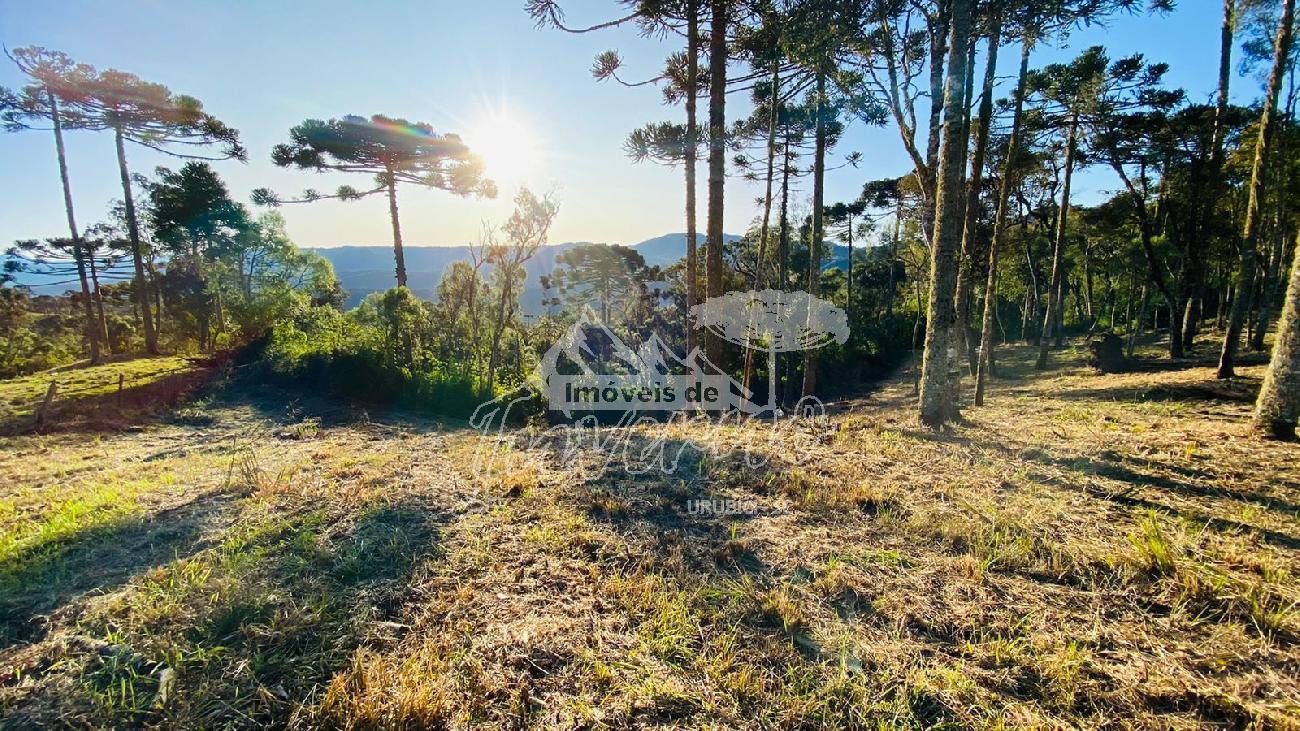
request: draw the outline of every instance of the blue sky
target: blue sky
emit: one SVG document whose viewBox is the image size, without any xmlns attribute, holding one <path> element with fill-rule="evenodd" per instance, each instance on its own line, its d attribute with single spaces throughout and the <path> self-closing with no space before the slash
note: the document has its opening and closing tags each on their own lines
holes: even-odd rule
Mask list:
<svg viewBox="0 0 1300 731">
<path fill-rule="evenodd" d="M 284 195 L 368 180 L 279 169 L 270 164 L 269 151 L 302 118 L 379 113 L 419 120 L 469 138 L 506 118 L 534 140 L 538 158 L 523 181 L 538 190 L 553 190 L 562 204 L 551 241 L 584 240 L 627 243 L 682 229 L 682 170 L 630 162 L 621 147 L 627 132 L 647 122 L 682 117 L 682 109 L 663 106 L 655 88 L 630 89 L 594 82 L 587 73 L 595 53 L 613 47 L 624 53 L 628 77 L 654 75 L 672 46 L 625 29 L 578 36 L 534 28 L 518 0 L 390 2 L 188 2 L 184 1 L 44 2 L 0 0 L 0 39 L 8 48 L 41 44 L 102 68 L 117 67 L 202 99 L 209 111 L 241 131 L 250 161 L 215 163 L 237 199 L 247 201 L 251 189 L 267 185 Z M 1194 99 L 1210 99 L 1217 70 L 1220 0 L 1180 0 L 1178 11 L 1165 17 L 1125 16 L 1112 19 L 1106 27 L 1076 31 L 1065 48 L 1044 48 L 1033 57 L 1034 66 L 1069 58 L 1086 46 L 1103 43 L 1114 57 L 1139 51 L 1170 64 L 1169 84 L 1184 87 Z M 66 234 L 52 139 L 48 133 L 0 134 L 0 245 L 18 239 Z M 509 190 L 492 202 L 408 188 L 399 197 L 407 245 L 460 244 L 475 238 L 483 221 L 502 221 L 510 211 Z M 292 238 L 303 247 L 391 242 L 385 201 L 375 198 L 351 203 L 329 201 L 283 208 Z M 121 198 L 110 135 L 74 131 L 68 135 L 68 154 L 79 221 L 85 225 L 102 219 L 111 199 Z M 909 168 L 895 129 L 852 127 L 836 152 L 861 151 L 862 165 L 828 172 L 828 202 L 854 197 L 865 180 L 897 175 Z M 740 233 L 755 214 L 758 188 L 736 179 L 728 183 L 726 230 Z M 609 18 L 618 8 L 607 0 L 571 0 L 563 4 L 574 25 Z M 1102 171 L 1089 171 L 1075 184 L 1080 200 L 1094 199 L 1117 184 Z M 127 151 L 134 171 L 149 173 L 159 164 L 180 165 L 179 161 L 138 147 Z M 1243 103 L 1261 94 L 1258 80 L 1236 77 L 1232 98 Z M 1005 48 L 999 60 L 1004 77 L 1014 72 L 1018 48 Z M 6 61 L 0 67 L 0 86 L 21 85 L 17 71 Z M 729 119 L 745 111 L 744 99 L 732 97 Z M 704 175 L 701 169 L 701 231 L 703 227 Z M 999 95 L 1006 95 L 1011 80 L 1004 78 Z"/>
</svg>

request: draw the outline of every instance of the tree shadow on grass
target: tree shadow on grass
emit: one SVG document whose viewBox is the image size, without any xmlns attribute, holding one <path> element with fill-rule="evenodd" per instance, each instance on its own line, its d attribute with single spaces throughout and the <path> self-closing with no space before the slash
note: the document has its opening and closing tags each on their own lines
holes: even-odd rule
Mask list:
<svg viewBox="0 0 1300 731">
<path fill-rule="evenodd" d="M 406 626 L 396 621 L 413 595 L 412 577 L 418 566 L 441 550 L 441 532 L 454 515 L 423 500 L 405 497 L 338 511 L 308 503 L 229 530 L 199 558 L 203 579 L 197 586 L 159 576 L 169 609 L 161 614 L 149 611 L 146 597 L 136 597 L 109 615 L 90 615 L 79 621 L 77 633 L 92 640 L 89 649 L 75 645 L 63 650 L 74 682 L 56 695 L 33 694 L 22 697 L 5 712 L 29 725 L 81 725 L 103 727 L 143 726 L 196 727 L 284 725 L 319 701 L 332 677 L 350 662 L 357 647 L 395 641 Z M 174 672 L 166 703 L 161 680 L 165 668 Z M 159 646 L 172 648 L 159 656 Z"/>
<path fill-rule="evenodd" d="M 267 434 L 267 438 L 286 435 L 274 427 L 289 427 L 308 420 L 323 428 L 344 426 L 367 425 L 392 429 L 415 435 L 443 432 L 469 431 L 470 427 L 467 419 L 421 412 L 402 408 L 401 404 L 363 403 L 279 385 L 242 380 L 211 393 L 211 407 L 249 408 L 274 426 Z"/>
<path fill-rule="evenodd" d="M 754 472 L 744 467 L 744 458 L 737 454 L 713 455 L 709 446 L 693 440 L 639 435 L 625 432 L 619 436 L 627 439 L 625 454 L 634 455 L 628 463 L 620 455 L 609 460 L 602 471 L 579 484 L 578 507 L 589 518 L 649 548 L 654 555 L 666 560 L 670 554 L 680 555 L 695 570 L 764 574 L 768 569 L 751 549 L 735 539 L 735 527 L 762 516 L 761 486 L 746 478 Z M 567 457 L 559 447 L 550 450 L 550 458 L 558 463 Z"/>
<path fill-rule="evenodd" d="M 1219 354 L 1216 346 L 1215 351 L 1175 360 L 1164 358 L 1153 358 L 1137 357 L 1131 360 L 1129 372 L 1152 373 L 1172 372 L 1196 368 L 1217 367 Z M 1269 359 L 1269 353 L 1244 353 L 1237 356 L 1234 364 L 1238 367 L 1245 367 L 1268 364 Z"/>
<path fill-rule="evenodd" d="M 1036 481 L 1069 490 L 1081 489 L 1091 496 L 1126 506 L 1177 514 L 1184 519 L 1227 533 L 1256 533 L 1264 541 L 1293 550 L 1300 549 L 1300 538 L 1286 533 L 1212 515 L 1200 510 L 1175 507 L 1163 502 L 1134 496 L 1132 490 L 1150 488 L 1202 498 L 1233 500 L 1295 515 L 1300 511 L 1300 506 L 1265 495 L 1254 493 L 1238 493 L 1165 476 L 1136 471 L 1118 462 L 1103 462 L 1086 458 L 1056 459 L 1035 449 L 1021 454 L 1033 461 L 1074 471 L 1085 471 L 1128 484 L 1128 489 L 1112 492 L 1087 485 L 1073 485 L 1057 477 L 1039 472 L 1031 472 L 1029 476 Z"/>
<path fill-rule="evenodd" d="M 1145 488 L 1202 499 L 1231 500 L 1294 516 L 1300 514 L 1300 506 L 1292 502 L 1256 492 L 1233 491 L 1197 482 L 1195 472 L 1173 465 L 1117 455 L 1109 459 L 1082 457 L 1056 458 L 1040 449 L 1019 450 L 1000 442 L 974 438 L 956 433 L 933 433 L 911 430 L 898 430 L 904 435 L 923 440 L 992 451 L 1011 461 L 1029 464 L 1037 463 L 1073 472 L 1089 474 L 1123 483 L 1127 486 L 1119 491 L 1110 491 L 1082 483 L 1071 483 L 1056 476 L 1033 469 L 1027 475 L 1036 482 L 1051 485 L 1067 491 L 1084 491 L 1092 497 L 1127 506 L 1177 514 L 1186 519 L 1209 527 L 1219 532 L 1238 533 L 1256 533 L 1264 541 L 1292 549 L 1300 549 L 1300 537 L 1278 531 L 1212 515 L 1204 511 L 1175 507 L 1163 502 L 1135 496 L 1134 491 Z M 1178 473 L 1189 479 L 1178 479 L 1170 475 L 1160 474 L 1155 470 L 1166 470 Z M 1152 471 L 1141 471 L 1124 463 L 1131 460 Z"/>
<path fill-rule="evenodd" d="M 187 635 L 196 647 L 222 647 L 229 656 L 224 664 L 231 668 L 247 662 L 239 696 L 250 698 L 248 707 L 231 709 L 230 721 L 245 715 L 272 723 L 283 722 L 294 705 L 319 693 L 334 674 L 342 669 L 376 623 L 395 624 L 411 594 L 410 578 L 418 565 L 441 550 L 441 532 L 449 517 L 418 501 L 382 502 L 363 509 L 342 534 L 327 535 L 338 528 L 305 519 L 258 539 L 259 545 L 276 547 L 258 570 L 258 579 L 239 597 L 224 604 L 191 628 Z M 285 614 L 306 605 L 311 611 L 286 622 Z M 271 689 L 271 695 L 260 694 L 259 689 Z"/>
<path fill-rule="evenodd" d="M 1093 400 L 1135 402 L 1220 402 L 1251 404 L 1255 402 L 1261 382 L 1259 378 L 1240 378 L 1222 380 L 1210 378 L 1200 382 L 1168 385 L 1119 387 L 1079 388 L 1061 390 L 1057 397 L 1067 400 Z"/>
<path fill-rule="evenodd" d="M 124 584 L 141 571 L 199 551 L 207 545 L 200 539 L 205 528 L 231 507 L 234 496 L 228 493 L 200 495 L 187 503 L 152 514 L 126 516 L 101 524 L 89 526 L 71 534 L 56 535 L 29 544 L 0 564 L 0 650 L 18 643 L 38 640 L 47 629 L 43 618 L 76 596 L 89 591 L 109 591 Z"/>
<path fill-rule="evenodd" d="M 206 384 L 214 372 L 211 367 L 170 373 L 155 380 L 110 392 L 86 396 L 59 396 L 57 392 L 44 421 L 39 430 L 44 433 L 49 432 L 90 434 L 117 431 L 149 422 L 161 411 L 183 402 Z M 33 413 L 20 413 L 0 421 L 0 434 L 13 435 L 38 430 Z"/>
</svg>

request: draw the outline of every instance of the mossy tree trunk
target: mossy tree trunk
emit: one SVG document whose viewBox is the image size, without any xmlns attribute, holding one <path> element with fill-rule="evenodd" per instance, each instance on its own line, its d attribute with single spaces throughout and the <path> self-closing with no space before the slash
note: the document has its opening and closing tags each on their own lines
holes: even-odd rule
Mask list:
<svg viewBox="0 0 1300 731">
<path fill-rule="evenodd" d="M 1264 183 L 1264 169 L 1275 125 L 1277 103 L 1291 48 L 1295 0 L 1283 0 L 1281 17 L 1275 41 L 1274 59 L 1268 82 L 1266 98 L 1255 146 L 1238 270 L 1234 285 L 1235 297 L 1229 314 L 1216 375 L 1221 379 L 1235 376 L 1234 364 L 1242 330 L 1249 308 L 1251 294 L 1254 290 L 1258 242 L 1261 228 L 1261 201 Z"/>
<path fill-rule="evenodd" d="M 935 202 L 936 214 L 932 236 L 929 297 L 920 385 L 920 422 L 929 428 L 937 429 L 960 417 L 959 407 L 952 395 L 950 366 L 953 343 L 952 332 L 956 318 L 954 301 L 957 273 L 957 257 L 961 234 L 961 178 L 965 138 L 961 135 L 967 57 L 966 51 L 970 30 L 971 0 L 952 0 L 947 74 L 944 91 L 944 114 L 942 147 L 939 158 Z"/>
<path fill-rule="evenodd" d="M 1287 439 L 1295 439 L 1297 419 L 1300 415 L 1300 254 L 1291 265 L 1290 281 L 1278 326 L 1271 360 L 1258 397 L 1252 425 L 1258 433 L 1267 437 Z"/>
</svg>

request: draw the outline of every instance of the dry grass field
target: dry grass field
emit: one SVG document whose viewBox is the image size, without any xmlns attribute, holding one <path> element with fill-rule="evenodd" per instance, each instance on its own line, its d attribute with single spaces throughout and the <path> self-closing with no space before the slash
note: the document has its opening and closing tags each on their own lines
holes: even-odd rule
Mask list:
<svg viewBox="0 0 1300 731">
<path fill-rule="evenodd" d="M 482 438 L 456 423 L 332 408 L 245 383 L 213 388 L 162 418 L 130 431 L 69 430 L 0 440 L 0 725 L 477 728 L 849 728 L 1300 727 L 1300 446 L 1246 441 L 1244 424 L 1263 368 L 1248 367 L 1234 384 L 1217 384 L 1209 366 L 1151 367 L 1123 376 L 1095 376 L 1068 353 L 1048 375 L 1032 377 L 1026 352 L 1010 351 L 986 405 L 949 435 L 919 431 L 906 378 L 836 409 L 809 462 L 793 466 L 789 450 L 769 445 L 771 468 L 753 468 L 732 452 L 689 449 L 675 474 L 610 472 L 592 478 L 549 454 L 503 451 L 490 474 L 476 474 L 472 457 Z M 762 443 L 760 426 L 703 430 L 660 426 L 697 447 Z M 742 499 L 754 513 L 717 516 L 689 509 L 699 499 Z"/>
</svg>

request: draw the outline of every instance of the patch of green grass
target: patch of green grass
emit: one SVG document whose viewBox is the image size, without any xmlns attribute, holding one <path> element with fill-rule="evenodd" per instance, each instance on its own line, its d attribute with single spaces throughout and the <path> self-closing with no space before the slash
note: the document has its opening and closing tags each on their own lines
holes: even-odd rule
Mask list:
<svg viewBox="0 0 1300 731">
<path fill-rule="evenodd" d="M 158 487 L 147 479 L 96 485 L 50 507 L 39 515 L 20 521 L 15 501 L 11 498 L 0 499 L 0 513 L 7 513 L 11 519 L 0 521 L 0 595 L 10 595 L 40 589 L 35 586 L 25 586 L 24 581 L 43 581 L 39 571 L 33 571 L 33 567 L 44 562 L 78 537 L 98 528 L 104 528 L 137 512 L 139 508 L 137 498 L 143 492 Z"/>
<path fill-rule="evenodd" d="M 299 696 L 322 684 L 347 663 L 367 625 L 386 604 L 384 595 L 404 588 L 397 580 L 438 547 L 437 537 L 425 513 L 417 507 L 380 500 L 348 516 L 325 507 L 284 515 L 266 513 L 255 495 L 242 501 L 246 516 L 213 547 L 146 572 L 132 590 L 90 613 L 81 623 L 81 632 L 110 644 L 118 656 L 138 658 L 124 664 L 107 655 L 86 665 L 79 674 L 84 695 L 105 721 L 149 725 L 165 717 L 180 725 L 206 725 L 214 708 L 223 708 L 218 717 L 269 720 L 284 712 L 281 699 L 287 692 Z M 164 705 L 159 699 L 158 670 L 165 665 L 175 671 L 173 697 Z"/>
<path fill-rule="evenodd" d="M 56 399 L 61 402 L 110 394 L 117 392 L 120 375 L 124 380 L 124 387 L 129 389 L 149 383 L 180 370 L 189 370 L 193 368 L 185 356 L 144 357 L 92 366 L 69 366 L 46 372 L 0 381 L 0 422 L 32 415 L 45 395 L 51 381 L 57 382 Z"/>
<path fill-rule="evenodd" d="M 1155 512 L 1148 512 L 1139 522 L 1137 531 L 1129 535 L 1129 540 L 1136 550 L 1140 565 L 1150 574 L 1156 576 L 1165 576 L 1174 574 L 1178 568 L 1178 552 L 1167 536 L 1159 518 Z"/>
<path fill-rule="evenodd" d="M 834 565 L 837 561 L 859 566 L 871 566 L 869 565 L 903 568 L 910 566 L 910 562 L 899 551 L 887 549 L 867 549 L 865 550 L 842 554 L 833 554 L 827 558 L 828 565 Z"/>
</svg>

